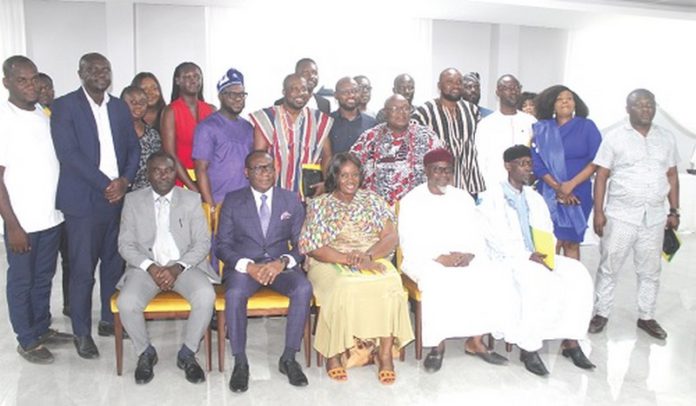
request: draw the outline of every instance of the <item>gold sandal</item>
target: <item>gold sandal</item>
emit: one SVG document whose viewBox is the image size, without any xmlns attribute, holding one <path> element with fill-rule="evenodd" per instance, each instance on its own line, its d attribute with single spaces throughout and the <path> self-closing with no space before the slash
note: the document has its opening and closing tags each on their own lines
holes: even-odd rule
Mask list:
<svg viewBox="0 0 696 406">
<path fill-rule="evenodd" d="M 327 370 L 327 374 L 331 380 L 342 382 L 347 380 L 348 376 L 345 368 L 339 366 L 339 367 L 334 368 Z"/>
</svg>

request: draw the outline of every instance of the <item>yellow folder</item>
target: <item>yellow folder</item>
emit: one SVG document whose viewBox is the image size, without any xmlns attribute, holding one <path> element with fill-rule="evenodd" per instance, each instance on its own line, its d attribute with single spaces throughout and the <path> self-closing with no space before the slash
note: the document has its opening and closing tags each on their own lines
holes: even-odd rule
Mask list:
<svg viewBox="0 0 696 406">
<path fill-rule="evenodd" d="M 532 237 L 535 248 L 536 251 L 542 254 L 545 254 L 544 262 L 552 271 L 555 266 L 555 239 L 553 233 L 546 231 L 538 229 L 532 227 Z"/>
</svg>

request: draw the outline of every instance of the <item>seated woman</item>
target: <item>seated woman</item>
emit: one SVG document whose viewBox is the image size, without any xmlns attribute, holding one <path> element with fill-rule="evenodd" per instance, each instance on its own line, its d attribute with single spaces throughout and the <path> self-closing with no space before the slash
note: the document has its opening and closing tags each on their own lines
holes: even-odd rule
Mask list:
<svg viewBox="0 0 696 406">
<path fill-rule="evenodd" d="M 150 186 L 150 183 L 147 178 L 146 167 L 146 162 L 150 155 L 161 149 L 161 140 L 160 135 L 157 130 L 145 122 L 144 118 L 148 105 L 148 99 L 145 92 L 138 87 L 134 86 L 129 86 L 124 88 L 120 96 L 128 106 L 132 116 L 134 127 L 140 143 L 141 151 L 138 169 L 132 186 L 132 190 L 136 190 Z"/>
<path fill-rule="evenodd" d="M 145 123 L 159 132 L 160 128 L 161 115 L 166 103 L 163 97 L 160 83 L 154 74 L 149 72 L 141 72 L 136 74 L 131 83 L 132 86 L 138 87 L 144 91 L 147 97 L 147 108 L 143 119 Z"/>
<path fill-rule="evenodd" d="M 342 381 L 348 378 L 340 355 L 355 345 L 356 340 L 380 339 L 376 356 L 379 367 L 378 379 L 383 384 L 393 384 L 395 379 L 392 351 L 393 347 L 401 348 L 413 339 L 406 294 L 403 289 L 400 276 L 389 260 L 398 240 L 395 224 L 395 216 L 383 199 L 373 192 L 361 189 L 362 173 L 360 161 L 350 153 L 335 154 L 330 164 L 325 186 L 328 193 L 311 200 L 299 244 L 300 250 L 308 256 L 308 277 L 313 286 L 315 296 L 321 308 L 317 325 L 315 347 L 327 360 L 327 374 L 334 380 Z"/>
</svg>

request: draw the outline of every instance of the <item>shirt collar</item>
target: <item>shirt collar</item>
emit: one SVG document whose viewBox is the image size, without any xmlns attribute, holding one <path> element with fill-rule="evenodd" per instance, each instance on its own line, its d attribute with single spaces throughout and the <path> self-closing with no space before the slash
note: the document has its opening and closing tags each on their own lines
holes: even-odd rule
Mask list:
<svg viewBox="0 0 696 406">
<path fill-rule="evenodd" d="M 101 105 L 96 104 L 96 103 L 87 92 L 83 85 L 82 87 L 81 87 L 91 107 L 98 108 L 105 106 L 110 100 L 110 97 L 108 93 L 109 92 L 104 92 L 104 97 Z"/>
<path fill-rule="evenodd" d="M 260 196 L 262 195 L 266 195 L 268 197 L 272 197 L 274 187 L 272 187 L 266 191 L 267 192 L 262 193 L 258 191 L 252 187 L 250 187 L 253 194 L 256 200 L 260 200 Z"/>
<path fill-rule="evenodd" d="M 174 188 L 173 188 L 164 196 L 171 204 L 173 195 L 174 189 Z M 156 192 L 155 192 L 153 188 L 152 192 L 154 200 L 157 201 L 157 199 L 162 195 L 160 195 Z"/>
</svg>

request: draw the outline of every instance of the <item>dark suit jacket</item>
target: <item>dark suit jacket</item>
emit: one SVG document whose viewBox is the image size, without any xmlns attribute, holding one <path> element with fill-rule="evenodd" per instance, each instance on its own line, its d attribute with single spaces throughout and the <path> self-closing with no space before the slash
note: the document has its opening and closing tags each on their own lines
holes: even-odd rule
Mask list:
<svg viewBox="0 0 696 406">
<path fill-rule="evenodd" d="M 266 237 L 263 235 L 255 201 L 250 186 L 228 193 L 225 197 L 219 216 L 219 224 L 215 250 L 216 256 L 225 263 L 224 269 L 225 273 L 233 271 L 239 259 L 248 258 L 258 263 L 278 258 L 282 255 L 287 254 L 291 255 L 299 265 L 303 258 L 298 249 L 298 241 L 305 215 L 304 209 L 297 194 L 277 187 L 273 188 L 271 216 Z"/>
<path fill-rule="evenodd" d="M 96 121 L 84 91 L 80 88 L 57 99 L 52 103 L 51 131 L 56 154 L 60 164 L 60 172 L 56 206 L 66 214 L 76 216 L 86 216 L 93 213 L 120 209 L 121 204 L 109 204 L 102 194 L 111 180 L 99 170 L 100 156 L 100 147 Z M 134 179 L 138 168 L 140 154 L 140 147 L 130 112 L 126 104 L 116 97 L 109 95 L 110 99 L 107 105 L 115 152 L 118 164 L 119 176 L 127 178 L 130 184 Z"/>
<path fill-rule="evenodd" d="M 330 114 L 331 106 L 329 100 L 317 94 L 316 94 L 311 95 L 315 98 L 318 108 L 318 110 L 327 114 Z M 280 98 L 274 102 L 274 105 L 279 105 L 283 104 L 284 98 Z"/>
</svg>

